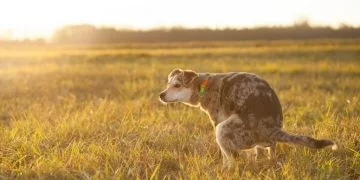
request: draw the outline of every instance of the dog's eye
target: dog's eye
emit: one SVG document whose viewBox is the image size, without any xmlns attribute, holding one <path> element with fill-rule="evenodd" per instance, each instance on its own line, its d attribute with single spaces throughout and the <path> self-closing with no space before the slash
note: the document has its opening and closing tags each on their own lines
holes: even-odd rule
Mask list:
<svg viewBox="0 0 360 180">
<path fill-rule="evenodd" d="M 175 84 L 174 87 L 176 88 L 180 88 L 182 86 L 179 84 Z"/>
</svg>

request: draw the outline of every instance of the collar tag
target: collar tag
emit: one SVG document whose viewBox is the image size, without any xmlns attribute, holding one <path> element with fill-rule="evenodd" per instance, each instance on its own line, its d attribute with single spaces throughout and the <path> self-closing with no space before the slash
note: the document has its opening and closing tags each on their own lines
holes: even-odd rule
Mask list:
<svg viewBox="0 0 360 180">
<path fill-rule="evenodd" d="M 202 83 L 200 87 L 200 89 L 199 93 L 200 97 L 203 97 L 205 93 L 205 88 L 206 88 L 208 83 L 208 79 L 205 79 Z"/>
</svg>

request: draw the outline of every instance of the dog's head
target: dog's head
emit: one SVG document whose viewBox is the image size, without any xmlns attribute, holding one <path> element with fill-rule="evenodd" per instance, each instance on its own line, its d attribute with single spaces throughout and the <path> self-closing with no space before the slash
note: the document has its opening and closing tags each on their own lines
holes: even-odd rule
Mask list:
<svg viewBox="0 0 360 180">
<path fill-rule="evenodd" d="M 168 76 L 168 80 L 167 87 L 165 90 L 160 93 L 160 99 L 163 103 L 178 102 L 182 102 L 188 104 L 193 104 L 193 96 L 196 89 L 195 82 L 198 76 L 196 72 L 189 70 L 174 69 Z"/>
</svg>

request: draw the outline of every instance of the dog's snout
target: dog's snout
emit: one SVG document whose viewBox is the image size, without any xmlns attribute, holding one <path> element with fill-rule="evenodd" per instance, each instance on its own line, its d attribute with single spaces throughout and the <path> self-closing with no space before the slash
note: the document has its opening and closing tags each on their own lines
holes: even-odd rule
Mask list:
<svg viewBox="0 0 360 180">
<path fill-rule="evenodd" d="M 163 93 L 160 93 L 159 97 L 163 100 L 166 94 L 164 93 L 166 92 L 161 92 Z"/>
</svg>

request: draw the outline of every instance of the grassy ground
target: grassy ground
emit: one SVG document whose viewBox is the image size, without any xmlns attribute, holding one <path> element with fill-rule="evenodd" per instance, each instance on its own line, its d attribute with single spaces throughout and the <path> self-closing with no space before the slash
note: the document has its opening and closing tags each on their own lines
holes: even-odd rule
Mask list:
<svg viewBox="0 0 360 180">
<path fill-rule="evenodd" d="M 359 179 L 360 172 L 360 40 L 320 40 L 316 41 L 252 41 L 233 43 L 199 43 L 78 46 L 0 46 L 0 178 L 72 178 L 77 179 L 100 178 L 138 179 L 171 177 L 187 179 L 269 178 L 274 179 Z M 256 73 L 268 80 L 278 94 L 283 107 L 285 120 L 285 129 L 290 132 L 335 140 L 340 146 L 338 151 L 325 150 L 314 150 L 290 144 L 279 144 L 277 148 L 278 160 L 274 162 L 267 161 L 263 155 L 256 164 L 250 164 L 243 155 L 238 158 L 236 168 L 225 172 L 221 171 L 222 160 L 215 140 L 213 128 L 205 114 L 195 109 L 179 104 L 164 106 L 158 102 L 158 93 L 164 88 L 167 74 L 176 67 L 205 72 L 247 71 Z"/>
</svg>

